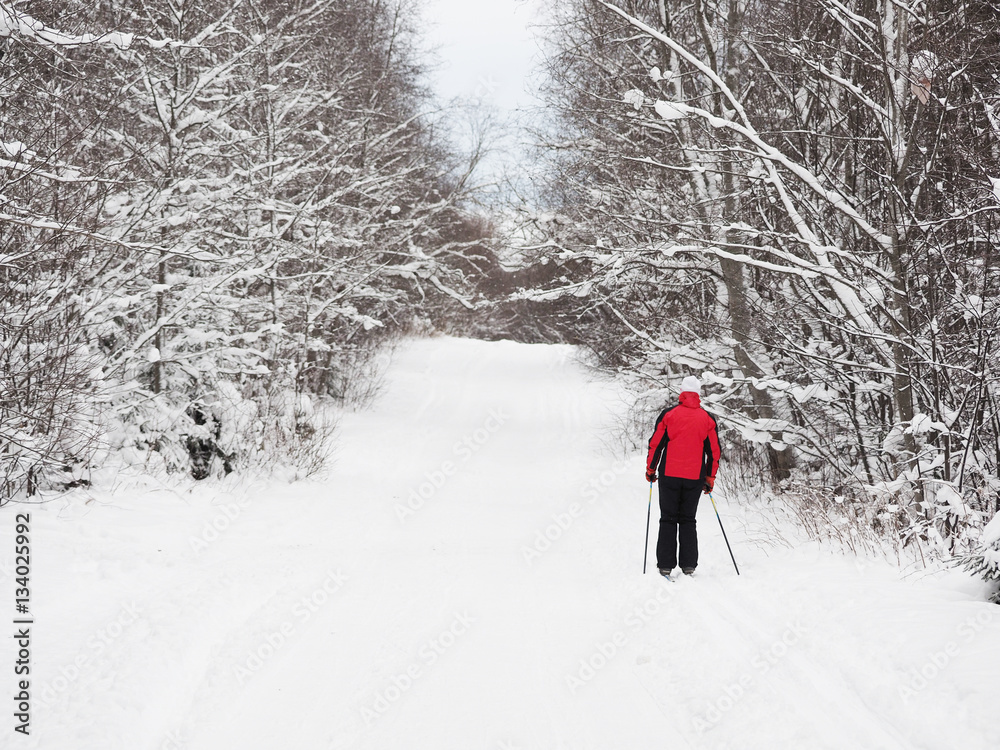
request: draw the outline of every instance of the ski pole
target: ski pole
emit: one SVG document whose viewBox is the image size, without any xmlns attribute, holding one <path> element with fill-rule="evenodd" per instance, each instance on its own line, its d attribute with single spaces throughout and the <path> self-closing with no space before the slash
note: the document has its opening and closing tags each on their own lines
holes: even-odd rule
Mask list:
<svg viewBox="0 0 1000 750">
<path fill-rule="evenodd" d="M 740 575 L 738 567 L 726 534 L 713 497 L 712 496 L 711 492 L 708 493 L 720 525 L 723 535 L 725 541 L 738 576 Z"/>
<path fill-rule="evenodd" d="M 644 555 L 643 574 L 646 574 L 646 568 L 648 552 L 648 541 L 650 521 L 651 505 L 653 483 L 651 481 L 650 486 L 649 502 L 647 512 L 647 521 L 645 542 L 644 551 Z"/>
</svg>

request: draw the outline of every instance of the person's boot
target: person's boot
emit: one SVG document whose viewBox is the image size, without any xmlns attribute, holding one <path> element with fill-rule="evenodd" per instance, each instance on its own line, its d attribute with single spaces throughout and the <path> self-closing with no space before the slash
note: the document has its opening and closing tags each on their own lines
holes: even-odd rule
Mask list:
<svg viewBox="0 0 1000 750">
<path fill-rule="evenodd" d="M 695 571 L 695 567 L 685 567 L 687 568 L 682 568 L 682 572 L 686 575 L 690 576 L 694 575 Z"/>
</svg>

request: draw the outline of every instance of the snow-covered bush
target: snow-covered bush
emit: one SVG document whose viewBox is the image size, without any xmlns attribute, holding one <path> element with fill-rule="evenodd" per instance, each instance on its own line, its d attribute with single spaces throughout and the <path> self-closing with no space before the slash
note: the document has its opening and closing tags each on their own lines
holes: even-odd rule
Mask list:
<svg viewBox="0 0 1000 750">
<path fill-rule="evenodd" d="M 231 384 L 219 388 L 209 409 L 217 427 L 217 445 L 234 467 L 242 471 L 252 470 L 279 473 L 291 479 L 301 478 L 319 473 L 326 467 L 331 451 L 336 428 L 336 409 L 331 398 L 307 394 L 288 386 L 244 393 Z"/>
<path fill-rule="evenodd" d="M 291 478 L 301 478 L 322 471 L 332 450 L 331 442 L 335 431 L 335 409 L 331 401 L 297 392 L 290 386 L 268 389 L 257 383 L 242 388 L 230 381 L 220 381 L 199 396 L 181 402 L 172 394 L 141 392 L 136 383 L 130 388 L 112 388 L 101 411 L 102 445 L 92 468 L 98 472 L 102 467 L 127 468 L 140 471 L 190 474 L 195 479 L 223 476 L 233 471 L 258 475 L 278 474 Z"/>
<path fill-rule="evenodd" d="M 33 339 L 36 332 L 31 325 L 23 328 L 9 318 L 4 319 L 4 309 L 0 307 L 0 451 L 0 503 L 13 496 L 33 494 L 37 491 L 70 487 L 85 482 L 82 471 L 89 463 L 97 442 L 96 413 L 92 402 L 93 386 L 87 372 L 91 360 L 83 349 L 57 340 Z"/>
<path fill-rule="evenodd" d="M 977 550 L 967 555 L 964 559 L 965 569 L 979 575 L 985 580 L 993 584 L 996 588 L 991 600 L 1000 605 L 1000 514 L 997 514 L 984 528 Z"/>
</svg>

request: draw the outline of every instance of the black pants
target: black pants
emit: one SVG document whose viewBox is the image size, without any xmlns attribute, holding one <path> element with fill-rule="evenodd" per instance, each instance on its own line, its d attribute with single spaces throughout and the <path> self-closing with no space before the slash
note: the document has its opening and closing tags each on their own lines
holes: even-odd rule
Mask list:
<svg viewBox="0 0 1000 750">
<path fill-rule="evenodd" d="M 680 544 L 680 568 L 695 568 L 698 563 L 698 545 L 696 523 L 696 514 L 699 500 L 704 487 L 704 481 L 667 477 L 660 477 L 658 481 L 659 499 L 661 514 L 656 552 L 658 569 L 671 569 L 677 566 L 678 536 Z"/>
</svg>

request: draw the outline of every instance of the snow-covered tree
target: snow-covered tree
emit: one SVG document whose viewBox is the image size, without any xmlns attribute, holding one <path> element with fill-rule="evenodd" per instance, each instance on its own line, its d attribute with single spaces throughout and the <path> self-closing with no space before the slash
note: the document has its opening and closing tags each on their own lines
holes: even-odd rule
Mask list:
<svg viewBox="0 0 1000 750">
<path fill-rule="evenodd" d="M 113 55 L 132 46 L 161 47 L 169 42 L 121 33 L 76 17 L 74 30 L 60 24 L 59 4 L 0 4 L 0 9 L 0 248 L 0 473 L 0 498 L 31 491 L 59 476 L 64 483 L 78 481 L 73 472 L 93 448 L 98 436 L 94 406 L 96 358 L 85 331 L 89 288 L 106 259 L 100 248 L 122 249 L 94 216 L 115 165 L 90 170 L 87 155 L 102 126 L 100 119 L 73 116 L 77 104 L 88 97 L 88 82 L 81 74 L 83 57 Z"/>
</svg>

